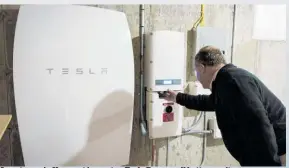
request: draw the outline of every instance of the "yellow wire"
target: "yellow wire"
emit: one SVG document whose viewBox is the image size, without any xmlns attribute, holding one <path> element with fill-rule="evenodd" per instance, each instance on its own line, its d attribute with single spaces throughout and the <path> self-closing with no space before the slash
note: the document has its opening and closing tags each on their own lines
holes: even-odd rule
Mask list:
<svg viewBox="0 0 289 168">
<path fill-rule="evenodd" d="M 203 26 L 205 25 L 204 20 L 204 4 L 202 4 L 201 7 L 201 17 L 199 18 L 201 18 L 200 22 L 200 26 L 204 27 Z"/>
<path fill-rule="evenodd" d="M 204 26 L 205 25 L 204 20 L 204 4 L 201 4 L 201 12 L 200 16 L 196 22 L 194 23 L 193 27 L 194 29 L 198 27 L 200 24 L 200 26 Z"/>
<path fill-rule="evenodd" d="M 197 18 L 199 19 L 194 23 L 193 28 L 197 28 L 200 22 L 201 18 Z"/>
</svg>

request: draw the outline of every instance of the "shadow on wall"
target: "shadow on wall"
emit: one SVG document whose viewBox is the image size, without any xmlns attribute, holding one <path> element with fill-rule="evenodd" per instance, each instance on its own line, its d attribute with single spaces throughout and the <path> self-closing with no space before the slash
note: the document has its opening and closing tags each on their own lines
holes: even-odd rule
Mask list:
<svg viewBox="0 0 289 168">
<path fill-rule="evenodd" d="M 85 147 L 74 157 L 64 164 L 64 166 L 110 166 L 110 160 L 115 159 L 113 160 L 119 163 L 127 157 L 125 153 L 129 154 L 130 144 L 126 145 L 124 144 L 132 139 L 129 130 L 131 125 L 133 104 L 132 105 L 133 96 L 127 92 L 123 91 L 115 91 L 104 98 L 97 106 L 94 110 L 89 127 L 88 139 Z M 111 143 L 107 144 L 108 140 Z M 99 117 L 104 116 L 106 117 Z"/>
</svg>

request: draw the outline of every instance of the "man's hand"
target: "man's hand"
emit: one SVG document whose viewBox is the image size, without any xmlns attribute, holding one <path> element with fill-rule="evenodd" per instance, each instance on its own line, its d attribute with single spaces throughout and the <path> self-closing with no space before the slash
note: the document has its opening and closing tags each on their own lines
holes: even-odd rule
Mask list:
<svg viewBox="0 0 289 168">
<path fill-rule="evenodd" d="M 170 90 L 169 90 L 165 92 L 165 96 L 161 99 L 164 99 L 168 101 L 171 101 L 176 102 L 176 97 L 178 93 L 174 91 Z"/>
</svg>

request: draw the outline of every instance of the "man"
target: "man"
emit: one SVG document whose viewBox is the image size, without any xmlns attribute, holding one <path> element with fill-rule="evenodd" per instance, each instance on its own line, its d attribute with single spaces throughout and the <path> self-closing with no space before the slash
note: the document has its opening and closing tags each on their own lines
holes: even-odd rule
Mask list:
<svg viewBox="0 0 289 168">
<path fill-rule="evenodd" d="M 221 132 L 225 146 L 233 157 L 238 160 L 241 166 L 281 166 L 281 159 L 285 165 L 286 143 L 286 109 L 282 103 L 257 77 L 245 70 L 237 67 L 231 64 L 226 64 L 225 60 L 221 51 L 213 46 L 205 46 L 197 54 L 195 58 L 195 65 L 197 78 L 204 88 L 211 89 L 212 95 L 190 95 L 182 93 L 178 93 L 169 90 L 166 94 L 165 100 L 173 101 L 187 108 L 202 111 L 215 111 L 219 128 Z"/>
</svg>

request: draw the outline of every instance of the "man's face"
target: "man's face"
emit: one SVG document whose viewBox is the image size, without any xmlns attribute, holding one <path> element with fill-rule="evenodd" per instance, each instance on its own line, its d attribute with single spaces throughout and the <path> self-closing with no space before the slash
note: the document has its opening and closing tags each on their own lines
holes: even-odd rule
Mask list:
<svg viewBox="0 0 289 168">
<path fill-rule="evenodd" d="M 206 75 L 207 77 L 206 72 L 206 67 L 202 64 L 196 62 L 195 65 L 195 74 L 197 78 L 197 80 L 201 83 L 204 88 L 210 87 L 209 86 L 209 84 L 208 86 L 207 81 L 206 77 L 207 79 Z"/>
</svg>

